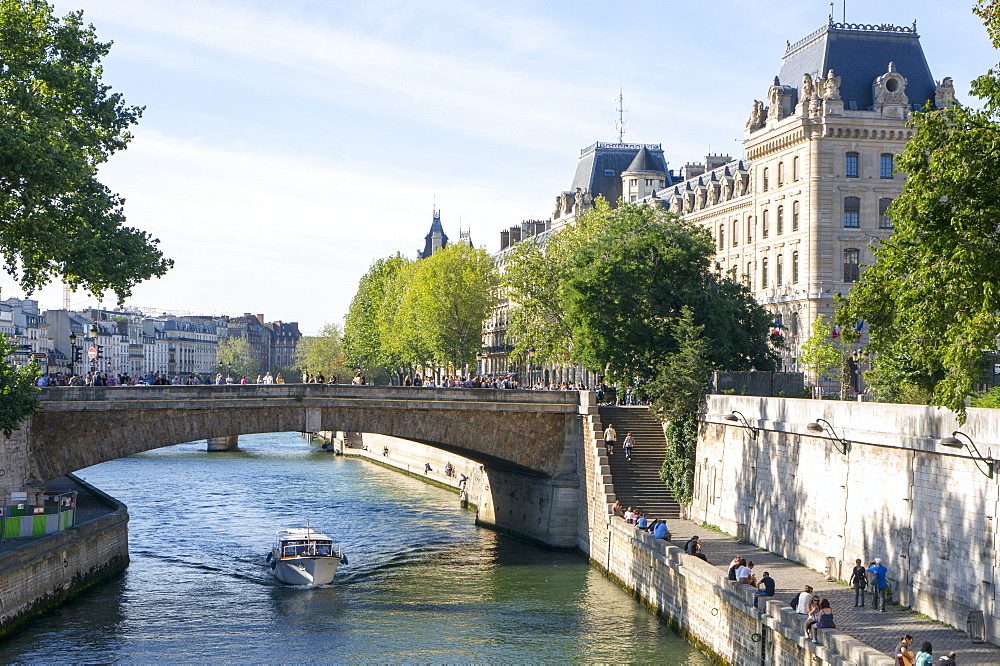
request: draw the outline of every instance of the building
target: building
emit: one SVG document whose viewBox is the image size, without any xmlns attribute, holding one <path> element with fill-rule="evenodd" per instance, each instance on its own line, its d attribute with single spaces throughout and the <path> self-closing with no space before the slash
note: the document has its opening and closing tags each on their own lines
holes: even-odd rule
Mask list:
<svg viewBox="0 0 1000 666">
<path fill-rule="evenodd" d="M 744 132 L 744 159 L 709 156 L 704 163 L 685 166 L 684 180 L 656 193 L 655 202 L 710 230 L 715 241 L 717 268 L 748 285 L 759 302 L 775 315 L 775 329 L 785 336 L 784 370 L 796 370 L 802 343 L 810 336 L 813 324 L 820 315 L 833 316 L 835 294 L 846 294 L 874 258 L 872 250 L 893 231 L 887 207 L 899 195 L 905 178 L 895 172 L 895 160 L 914 132 L 905 126 L 912 113 L 928 103 L 937 108 L 953 103 L 954 93 L 950 78 L 936 84 L 925 59 L 915 27 L 845 25 L 832 22 L 787 48 L 779 72 L 767 92 L 767 102 L 755 101 Z M 867 336 L 863 322 L 856 325 Z"/>
<path fill-rule="evenodd" d="M 430 257 L 437 251 L 442 249 L 447 246 L 448 240 L 448 236 L 444 233 L 439 210 L 434 209 L 432 223 L 429 231 L 425 238 L 424 248 L 417 251 L 417 259 L 424 259 Z"/>
</svg>

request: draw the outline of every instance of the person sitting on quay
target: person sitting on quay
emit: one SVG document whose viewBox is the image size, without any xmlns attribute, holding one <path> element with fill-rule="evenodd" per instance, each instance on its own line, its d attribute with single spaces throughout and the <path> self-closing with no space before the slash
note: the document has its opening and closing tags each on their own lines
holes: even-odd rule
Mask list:
<svg viewBox="0 0 1000 666">
<path fill-rule="evenodd" d="M 805 585 L 802 592 L 795 595 L 792 600 L 791 603 L 792 608 L 794 608 L 796 613 L 804 615 L 808 614 L 809 610 L 809 605 L 813 598 L 813 586 Z"/>
<path fill-rule="evenodd" d="M 818 629 L 835 629 L 834 614 L 828 599 L 824 598 L 818 603 L 818 610 L 817 621 L 813 623 L 810 630 L 811 634 L 810 640 L 814 643 L 818 643 Z"/>
<path fill-rule="evenodd" d="M 753 561 L 748 561 L 736 570 L 737 582 L 744 584 L 755 586 L 757 582 L 755 577 L 752 572 L 754 565 Z"/>
<path fill-rule="evenodd" d="M 734 557 L 729 566 L 727 576 L 728 580 L 735 582 L 737 578 L 736 572 L 741 566 L 745 565 L 745 559 L 741 556 L 738 555 Z"/>
<path fill-rule="evenodd" d="M 685 544 L 684 551 L 688 554 L 701 559 L 707 563 L 708 561 L 706 556 L 702 552 L 702 548 L 699 536 L 695 535 L 690 538 Z"/>
<path fill-rule="evenodd" d="M 654 538 L 669 541 L 670 537 L 669 529 L 664 521 L 660 519 L 654 521 L 652 532 Z"/>
<path fill-rule="evenodd" d="M 638 528 L 644 531 L 648 531 L 649 523 L 645 513 L 641 512 L 637 512 L 638 518 L 635 523 Z"/>
<path fill-rule="evenodd" d="M 761 597 L 773 597 L 775 593 L 775 581 L 770 577 L 769 572 L 765 571 L 757 586 L 758 590 L 754 592 L 754 608 L 758 608 L 758 602 Z"/>
</svg>

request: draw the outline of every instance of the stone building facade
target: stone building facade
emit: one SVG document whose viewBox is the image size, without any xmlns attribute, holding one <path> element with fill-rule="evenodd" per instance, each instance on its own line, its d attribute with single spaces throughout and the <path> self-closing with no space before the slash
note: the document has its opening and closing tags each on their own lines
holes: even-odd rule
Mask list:
<svg viewBox="0 0 1000 666">
<path fill-rule="evenodd" d="M 819 315 L 833 316 L 835 295 L 847 293 L 866 265 L 874 263 L 873 249 L 892 233 L 892 220 L 886 209 L 901 191 L 904 178 L 895 172 L 896 160 L 914 131 L 906 125 L 913 112 L 928 104 L 938 109 L 955 101 L 950 78 L 936 84 L 926 63 L 915 27 L 845 25 L 832 22 L 787 48 L 780 71 L 769 88 L 766 102 L 754 101 L 744 136 L 744 158 L 731 160 L 711 155 L 704 164 L 686 166 L 686 179 L 644 200 L 658 203 L 709 230 L 715 240 L 717 268 L 748 285 L 757 299 L 775 315 L 775 329 L 785 336 L 784 370 L 798 369 L 796 360 Z M 867 332 L 865 325 L 859 322 L 863 342 Z"/>
</svg>

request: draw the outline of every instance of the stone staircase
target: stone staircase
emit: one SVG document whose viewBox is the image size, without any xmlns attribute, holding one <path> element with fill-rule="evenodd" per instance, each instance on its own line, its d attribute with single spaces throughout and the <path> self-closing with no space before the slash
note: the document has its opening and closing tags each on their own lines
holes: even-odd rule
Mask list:
<svg viewBox="0 0 1000 666">
<path fill-rule="evenodd" d="M 612 424 L 617 432 L 617 443 L 614 454 L 608 458 L 616 498 L 620 501 L 622 506 L 641 510 L 651 518 L 675 519 L 680 517 L 680 506 L 659 476 L 665 454 L 666 442 L 661 423 L 650 412 L 647 407 L 610 407 L 600 406 L 599 411 L 602 428 Z M 631 462 L 624 455 L 623 440 L 630 431 L 635 441 Z"/>
</svg>

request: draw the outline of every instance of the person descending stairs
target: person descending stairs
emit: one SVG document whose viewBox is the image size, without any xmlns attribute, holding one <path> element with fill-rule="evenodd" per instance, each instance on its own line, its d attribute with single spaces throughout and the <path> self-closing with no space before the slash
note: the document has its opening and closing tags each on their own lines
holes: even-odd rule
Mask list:
<svg viewBox="0 0 1000 666">
<path fill-rule="evenodd" d="M 619 407 L 599 406 L 599 413 L 603 429 L 613 425 L 617 435 L 618 443 L 613 454 L 609 456 L 609 463 L 616 496 L 621 505 L 642 511 L 650 518 L 676 519 L 680 517 L 680 506 L 669 489 L 660 478 L 659 474 L 665 457 L 666 443 L 662 425 L 647 407 Z M 630 460 L 626 458 L 623 442 L 630 432 L 633 440 Z"/>
</svg>

